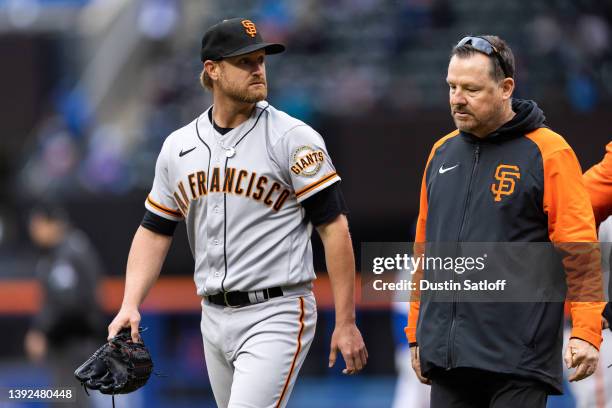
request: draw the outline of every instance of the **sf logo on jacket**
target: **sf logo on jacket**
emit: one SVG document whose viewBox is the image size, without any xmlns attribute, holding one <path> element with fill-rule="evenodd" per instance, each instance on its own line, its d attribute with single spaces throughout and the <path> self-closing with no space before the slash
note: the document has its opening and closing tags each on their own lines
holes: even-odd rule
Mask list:
<svg viewBox="0 0 612 408">
<path fill-rule="evenodd" d="M 520 179 L 520 171 L 519 167 L 514 165 L 501 164 L 497 166 L 494 177 L 499 182 L 491 184 L 491 191 L 494 196 L 494 201 L 498 202 L 502 200 L 502 196 L 511 195 L 515 189 L 515 179 Z"/>
</svg>

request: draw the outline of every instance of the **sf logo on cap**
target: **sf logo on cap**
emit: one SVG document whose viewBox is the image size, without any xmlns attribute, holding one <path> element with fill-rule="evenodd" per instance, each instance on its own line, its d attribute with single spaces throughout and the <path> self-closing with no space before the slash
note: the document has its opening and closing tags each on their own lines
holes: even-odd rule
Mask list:
<svg viewBox="0 0 612 408">
<path fill-rule="evenodd" d="M 255 25 L 252 21 L 248 20 L 242 20 L 241 23 L 245 29 L 246 34 L 252 37 L 256 37 L 257 30 Z"/>
<path fill-rule="evenodd" d="M 498 184 L 491 184 L 491 191 L 494 196 L 494 201 L 499 202 L 503 196 L 511 195 L 515 189 L 515 179 L 520 179 L 520 172 L 519 167 L 514 165 L 501 164 L 496 168 L 495 177 L 498 181 Z"/>
</svg>

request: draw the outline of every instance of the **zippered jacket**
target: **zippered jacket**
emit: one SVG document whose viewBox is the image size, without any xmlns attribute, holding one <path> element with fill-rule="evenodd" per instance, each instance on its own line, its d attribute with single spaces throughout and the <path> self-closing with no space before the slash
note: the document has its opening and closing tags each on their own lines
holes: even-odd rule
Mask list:
<svg viewBox="0 0 612 408">
<path fill-rule="evenodd" d="M 512 104 L 515 117 L 484 139 L 456 130 L 436 142 L 429 156 L 422 181 L 415 242 L 539 242 L 568 243 L 597 241 L 593 212 L 582 178 L 582 172 L 575 154 L 564 138 L 544 125 L 544 114 L 533 101 L 515 99 Z M 426 377 L 432 370 L 468 367 L 536 379 L 548 385 L 551 393 L 562 392 L 562 343 L 564 303 L 522 303 L 430 302 L 425 299 L 411 302 L 406 333 L 409 342 L 418 344 L 422 372 Z M 569 302 L 573 329 L 571 336 L 586 340 L 599 349 L 601 341 L 601 314 L 605 302 Z M 538 273 L 532 270 L 523 273 Z"/>
<path fill-rule="evenodd" d="M 589 169 L 584 175 L 584 179 L 585 185 L 590 196 L 595 216 L 595 220 L 597 225 L 604 221 L 608 216 L 612 214 L 612 141 L 606 145 L 606 153 L 603 160 Z"/>
<path fill-rule="evenodd" d="M 584 174 L 583 178 L 586 188 L 589 193 L 597 227 L 612 214 L 612 142 L 609 142 L 606 147 L 606 152 L 603 160 L 592 167 Z M 608 322 L 612 322 L 612 302 L 608 302 L 603 313 Z M 612 280 L 608 281 L 608 294 L 612 293 Z M 612 265 L 612 253 L 610 253 L 610 259 L 607 265 Z"/>
</svg>

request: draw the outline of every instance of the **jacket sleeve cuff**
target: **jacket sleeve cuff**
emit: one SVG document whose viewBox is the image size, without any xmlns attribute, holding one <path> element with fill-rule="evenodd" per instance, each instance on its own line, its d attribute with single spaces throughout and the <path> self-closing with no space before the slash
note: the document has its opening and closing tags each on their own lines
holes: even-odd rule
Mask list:
<svg viewBox="0 0 612 408">
<path fill-rule="evenodd" d="M 599 350 L 602 341 L 601 330 L 599 333 L 595 333 L 589 330 L 582 328 L 573 328 L 571 334 L 570 338 L 578 338 L 588 342 L 592 345 Z"/>
<path fill-rule="evenodd" d="M 406 326 L 404 330 L 406 335 L 406 336 L 409 343 L 416 343 L 416 328 L 407 327 Z"/>
</svg>

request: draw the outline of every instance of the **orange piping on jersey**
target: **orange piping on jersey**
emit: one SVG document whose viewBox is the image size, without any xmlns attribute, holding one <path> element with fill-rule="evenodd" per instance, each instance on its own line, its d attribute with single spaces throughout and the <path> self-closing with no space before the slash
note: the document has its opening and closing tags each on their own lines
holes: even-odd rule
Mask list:
<svg viewBox="0 0 612 408">
<path fill-rule="evenodd" d="M 306 186 L 300 190 L 296 192 L 296 197 L 300 198 L 299 197 L 309 192 L 336 176 L 337 176 L 337 172 L 332 172 L 319 180 L 312 183 Z"/>
<path fill-rule="evenodd" d="M 458 135 L 459 131 L 455 130 L 442 138 L 435 143 L 426 162 L 425 171 L 423 172 L 420 196 L 420 207 L 417 222 L 415 239 L 414 256 L 418 256 L 424 249 L 423 245 L 416 244 L 426 242 L 426 225 L 428 208 L 426 182 L 426 175 L 430 162 L 438 148 L 442 145 L 449 139 Z M 410 344 L 416 342 L 416 330 L 420 307 L 420 303 L 419 299 L 420 293 L 418 289 L 413 292 L 414 300 L 409 303 L 409 307 L 408 324 L 404 331 Z M 422 269 L 420 268 L 415 272 L 414 279 L 415 283 L 422 278 Z"/>
<path fill-rule="evenodd" d="M 162 205 L 157 203 L 148 196 L 147 201 L 155 208 L 169 215 L 180 218 L 183 218 L 182 214 L 178 211 L 173 210 L 163 206 Z"/>
<path fill-rule="evenodd" d="M 290 380 L 292 374 L 302 345 L 301 342 L 301 338 L 304 328 L 304 301 L 302 297 L 300 297 L 300 315 L 299 319 L 300 327 L 297 340 L 297 348 L 294 354 L 293 360 L 282 391 L 279 399 L 276 405 L 276 408 L 280 407 L 283 399 L 286 393 Z"/>
</svg>

